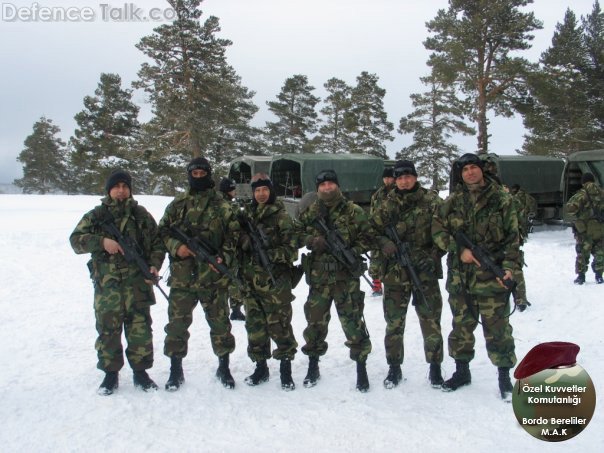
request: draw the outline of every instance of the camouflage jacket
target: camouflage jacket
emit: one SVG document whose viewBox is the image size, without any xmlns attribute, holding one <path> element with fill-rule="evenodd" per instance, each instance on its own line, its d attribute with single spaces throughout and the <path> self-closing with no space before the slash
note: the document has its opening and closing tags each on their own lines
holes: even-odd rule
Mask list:
<svg viewBox="0 0 604 453">
<path fill-rule="evenodd" d="M 489 180 L 474 201 L 466 186 L 461 190 L 450 195 L 437 210 L 432 223 L 432 236 L 435 244 L 444 251 L 449 252 L 447 260 L 448 269 L 447 290 L 451 293 L 458 293 L 462 291 L 462 285 L 473 295 L 490 295 L 507 291 L 496 282 L 494 274 L 473 264 L 463 264 L 459 257 L 461 252 L 455 240 L 455 234 L 460 230 L 464 232 L 474 244 L 480 246 L 491 258 L 494 262 L 505 270 L 514 271 L 519 265 L 519 237 L 517 217 L 511 196 L 503 191 L 494 183 Z"/>
<path fill-rule="evenodd" d="M 335 227 L 339 232 L 343 240 L 352 250 L 357 257 L 370 250 L 372 233 L 367 215 L 363 209 L 352 202 L 347 200 L 343 197 L 329 209 L 320 199 L 316 201 L 300 215 L 301 233 L 305 238 L 320 236 L 320 232 L 313 223 L 319 216 L 324 216 L 327 225 Z M 332 272 L 337 278 L 342 279 L 350 278 L 350 273 L 341 267 L 334 256 L 326 251 L 319 254 L 311 252 L 304 265 L 308 281 L 308 272 L 312 269 L 310 280 L 313 284 L 326 282 Z"/>
<path fill-rule="evenodd" d="M 418 183 L 417 190 L 401 193 L 396 190 L 391 191 L 386 199 L 374 213 L 371 219 L 377 235 L 377 241 L 381 247 L 388 240 L 384 228 L 390 224 L 394 225 L 401 241 L 409 244 L 409 253 L 416 272 L 422 280 L 436 279 L 441 268 L 440 259 L 443 253 L 433 242 L 431 232 L 431 226 L 434 213 L 442 201 L 435 193 L 422 188 Z M 391 257 L 384 262 L 382 278 L 383 282 L 393 284 L 409 281 L 407 273 L 404 268 L 395 257 Z M 421 272 L 418 267 L 419 262 L 423 264 L 427 272 Z"/>
<path fill-rule="evenodd" d="M 395 186 L 390 186 L 382 185 L 377 191 L 372 194 L 370 202 L 370 216 L 372 216 L 375 212 L 387 198 L 392 191 Z"/>
<path fill-rule="evenodd" d="M 208 189 L 202 192 L 193 192 L 189 191 L 176 197 L 166 208 L 165 212 L 159 224 L 159 233 L 169 254 L 171 274 L 167 284 L 173 288 L 186 288 L 199 289 L 213 285 L 224 287 L 228 285 L 228 277 L 221 275 L 210 268 L 209 264 L 199 261 L 193 257 L 182 259 L 177 256 L 177 251 L 183 243 L 174 237 L 170 230 L 171 226 L 176 226 L 192 237 L 200 237 L 209 242 L 227 267 L 236 267 L 236 245 L 239 238 L 240 227 L 231 205 L 219 194 L 213 189 Z"/>
<path fill-rule="evenodd" d="M 293 220 L 287 213 L 283 204 L 280 200 L 276 200 L 273 204 L 259 205 L 254 209 L 250 206 L 246 208 L 245 214 L 254 226 L 260 229 L 267 238 L 266 251 L 268 258 L 273 265 L 273 277 L 277 280 L 285 276 L 291 279 L 291 270 L 293 263 L 297 258 L 297 240 Z M 258 287 L 265 287 L 269 281 L 269 275 L 254 252 L 251 250 L 243 253 L 242 262 L 242 272 L 245 279 Z"/>
<path fill-rule="evenodd" d="M 124 236 L 132 238 L 139 246 L 143 258 L 148 265 L 160 270 L 165 256 L 165 250 L 158 234 L 156 222 L 144 207 L 138 205 L 137 201 L 132 198 L 127 199 L 123 204 L 119 204 L 108 196 L 101 199 L 101 204 L 84 215 L 71 234 L 69 240 L 74 251 L 78 254 L 92 253 L 88 266 L 94 283 L 103 286 L 110 284 L 119 284 L 126 279 L 130 279 L 130 284 L 136 283 L 136 288 L 140 289 L 142 299 L 150 297 L 154 301 L 150 285 L 144 283 L 144 278 L 136 264 L 128 263 L 122 254 L 109 255 L 103 248 L 103 238 L 117 240 L 102 229 L 100 223 L 108 211 L 113 216 L 116 225 Z"/>
<path fill-rule="evenodd" d="M 604 191 L 592 182 L 586 182 L 578 192 L 573 195 L 567 203 L 566 208 L 567 213 L 574 217 L 574 226 L 576 231 L 580 234 L 586 234 L 597 239 L 604 235 L 604 223 L 598 221 L 598 214 L 604 217 Z"/>
<path fill-rule="evenodd" d="M 529 229 L 528 220 L 530 214 L 536 215 L 537 211 L 537 203 L 534 197 L 529 194 L 521 189 L 513 196 L 513 197 L 517 204 L 518 220 L 520 231 L 522 238 L 526 238 L 528 235 L 528 227 Z"/>
</svg>

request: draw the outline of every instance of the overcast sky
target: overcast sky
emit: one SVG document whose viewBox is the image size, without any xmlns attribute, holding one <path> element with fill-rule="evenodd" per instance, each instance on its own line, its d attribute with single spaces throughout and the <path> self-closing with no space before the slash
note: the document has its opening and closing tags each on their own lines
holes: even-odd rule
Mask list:
<svg viewBox="0 0 604 453">
<path fill-rule="evenodd" d="M 353 86 L 362 70 L 378 74 L 380 86 L 386 89 L 385 106 L 391 122 L 397 127 L 399 119 L 410 112 L 409 94 L 425 91 L 418 78 L 427 75 L 426 61 L 429 55 L 421 43 L 427 36 L 425 22 L 434 18 L 438 10 L 448 6 L 448 0 L 207 0 L 202 3 L 204 14 L 220 17 L 222 29 L 221 36 L 234 42 L 227 54 L 228 60 L 242 78 L 243 84 L 257 93 L 253 101 L 261 108 L 253 123 L 260 126 L 273 117 L 266 109 L 266 101 L 274 99 L 286 78 L 296 74 L 306 74 L 320 97 L 324 95 L 323 85 L 330 77 L 338 77 Z M 0 184 L 21 176 L 21 164 L 15 161 L 34 123 L 43 115 L 51 119 L 62 129 L 61 137 L 67 141 L 76 126 L 73 116 L 83 108 L 83 98 L 94 93 L 102 72 L 119 73 L 128 87 L 146 57 L 133 46 L 162 22 L 119 21 L 124 2 L 86 1 L 44 1 L 35 2 L 1 0 L 0 40 Z M 594 0 L 536 0 L 529 7 L 544 24 L 544 29 L 536 32 L 533 47 L 523 55 L 534 62 L 550 44 L 555 25 L 563 20 L 566 9 L 570 7 L 578 17 L 591 13 Z M 490 151 L 510 155 L 522 145 L 524 131 L 520 117 L 509 120 L 494 119 L 491 125 Z M 139 17 L 149 16 L 152 8 L 159 8 L 159 17 L 169 3 L 161 0 L 134 1 Z M 41 7 L 69 8 L 70 17 L 82 17 L 81 21 L 49 21 Z M 142 92 L 135 92 L 134 100 L 142 109 L 140 120 L 148 120 L 149 107 Z M 411 134 L 403 137 L 396 134 L 397 139 L 388 146 L 390 157 L 411 140 Z M 468 152 L 475 149 L 475 138 L 459 138 L 454 141 Z"/>
</svg>

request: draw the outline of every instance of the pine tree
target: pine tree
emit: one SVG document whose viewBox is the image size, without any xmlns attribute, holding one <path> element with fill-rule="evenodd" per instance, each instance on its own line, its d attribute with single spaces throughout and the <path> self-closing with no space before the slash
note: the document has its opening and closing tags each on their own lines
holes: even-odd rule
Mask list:
<svg viewBox="0 0 604 453">
<path fill-rule="evenodd" d="M 272 154 L 293 153 L 314 152 L 314 148 L 311 135 L 317 132 L 318 116 L 315 108 L 320 99 L 311 93 L 315 88 L 309 84 L 306 75 L 295 75 L 285 80 L 280 92 L 277 96 L 277 101 L 267 101 L 268 108 L 277 118 L 276 122 L 267 122 L 265 128 L 265 137 L 269 150 Z"/>
<path fill-rule="evenodd" d="M 55 192 L 67 189 L 63 184 L 66 170 L 64 165 L 65 151 L 65 143 L 56 135 L 60 133 L 60 128 L 44 116 L 33 125 L 33 132 L 24 141 L 25 148 L 20 153 L 16 160 L 23 164 L 23 178 L 14 180 L 15 185 L 22 188 L 24 193 L 28 194 L 35 193 L 45 194 L 51 192 Z"/>
<path fill-rule="evenodd" d="M 460 154 L 459 147 L 447 141 L 453 134 L 460 133 L 466 135 L 475 134 L 475 130 L 464 122 L 465 116 L 468 110 L 468 105 L 457 98 L 452 86 L 446 84 L 431 75 L 419 79 L 431 89 L 421 94 L 411 94 L 414 111 L 405 117 L 401 118 L 398 131 L 402 134 L 408 134 L 413 133 L 413 143 L 409 146 L 405 147 L 396 155 L 396 159 L 407 159 L 414 162 L 420 176 L 431 178 L 432 189 L 439 190 L 444 188 L 449 178 L 449 173 L 452 163 Z"/>
<path fill-rule="evenodd" d="M 394 128 L 393 124 L 389 122 L 383 105 L 383 101 L 386 91 L 378 86 L 378 76 L 364 71 L 357 78 L 357 85 L 352 89 L 350 99 L 351 107 L 345 115 L 345 123 L 349 133 L 347 146 L 350 153 L 362 153 L 387 158 L 385 142 L 395 140 L 391 133 Z"/>
<path fill-rule="evenodd" d="M 531 4 L 534 0 L 449 0 L 449 8 L 439 10 L 436 17 L 426 24 L 431 35 L 424 43 L 425 48 L 434 52 L 430 56 L 429 64 L 440 79 L 452 83 L 473 102 L 472 117 L 478 128 L 477 147 L 478 153 L 488 153 L 488 120 L 487 113 L 491 111 L 498 115 L 509 117 L 513 115 L 514 100 L 520 96 L 524 85 L 523 78 L 530 65 L 526 59 L 511 55 L 530 48 L 531 32 L 542 28 L 541 22 L 536 20 L 533 13 L 522 13 L 519 8 Z"/>
<path fill-rule="evenodd" d="M 584 33 L 584 43 L 586 47 L 589 60 L 589 64 L 586 72 L 589 82 L 589 102 L 592 121 L 591 126 L 591 141 L 590 148 L 600 148 L 604 147 L 604 12 L 601 8 L 599 2 L 596 0 L 593 6 L 592 11 L 586 18 L 582 18 L 582 22 Z"/>
<path fill-rule="evenodd" d="M 324 101 L 324 107 L 319 111 L 323 116 L 323 121 L 319 131 L 317 148 L 321 151 L 327 153 L 343 153 L 347 152 L 347 143 L 351 143 L 350 133 L 345 124 L 345 117 L 349 113 L 351 106 L 351 94 L 352 88 L 343 81 L 336 78 L 331 78 L 323 85 L 328 94 Z"/>
<path fill-rule="evenodd" d="M 241 154 L 241 150 L 254 146 L 258 132 L 248 125 L 257 110 L 251 99 L 255 95 L 241 84 L 241 79 L 227 62 L 225 52 L 231 41 L 216 37 L 220 30 L 218 17 L 210 16 L 201 24 L 201 0 L 168 0 L 177 15 L 172 23 L 155 28 L 154 33 L 141 39 L 136 47 L 153 61 L 143 64 L 138 74 L 140 79 L 133 86 L 143 89 L 149 94 L 155 116 L 147 133 L 154 131 L 159 141 L 171 148 L 176 156 L 167 160 L 188 162 L 192 157 L 204 156 L 211 162 L 217 174 L 234 157 Z M 149 149 L 154 154 L 165 156 L 167 149 Z"/>
<path fill-rule="evenodd" d="M 592 15 L 583 21 L 583 26 L 578 22 L 575 15 L 569 8 L 566 12 L 563 23 L 557 24 L 552 40 L 552 45 L 541 56 L 539 69 L 529 77 L 529 96 L 526 103 L 519 108 L 524 115 L 524 124 L 529 132 L 525 137 L 522 154 L 554 155 L 561 156 L 582 150 L 600 148 L 604 143 L 604 133 L 602 129 L 602 106 L 604 93 L 602 77 L 602 66 L 604 56 L 598 54 L 598 47 L 604 45 L 604 36 L 601 29 L 602 14 L 596 1 Z"/>
<path fill-rule="evenodd" d="M 83 101 L 84 109 L 74 116 L 78 126 L 70 140 L 73 150 L 70 156 L 70 166 L 69 170 L 76 182 L 76 187 L 80 192 L 90 194 L 103 193 L 105 180 L 111 171 L 118 167 L 135 172 L 142 163 L 134 160 L 131 154 L 133 145 L 137 137 L 140 127 L 137 117 L 140 109 L 131 102 L 132 90 L 122 89 L 120 75 L 114 74 L 102 73 L 94 96 L 86 96 Z"/>
</svg>

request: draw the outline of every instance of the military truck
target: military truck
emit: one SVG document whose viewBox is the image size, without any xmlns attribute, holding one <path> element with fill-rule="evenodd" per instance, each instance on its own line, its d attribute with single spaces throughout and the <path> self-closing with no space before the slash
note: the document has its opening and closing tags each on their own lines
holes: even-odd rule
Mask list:
<svg viewBox="0 0 604 453">
<path fill-rule="evenodd" d="M 250 185 L 251 177 L 257 173 L 264 173 L 269 174 L 272 156 L 261 156 L 243 155 L 231 161 L 228 176 L 231 179 L 235 181 L 237 197 L 243 199 L 250 199 L 252 194 Z"/>
<path fill-rule="evenodd" d="M 582 151 L 571 154 L 567 157 L 560 183 L 560 190 L 562 194 L 562 203 L 564 207 L 568 201 L 581 187 L 581 179 L 583 174 L 588 172 L 593 174 L 596 182 L 600 187 L 604 187 L 604 149 L 596 150 Z M 564 211 L 564 220 L 567 222 L 572 220 Z"/>
<path fill-rule="evenodd" d="M 268 173 L 273 183 L 277 195 L 284 203 L 290 215 L 295 216 L 299 202 L 305 195 L 316 193 L 315 178 L 321 170 L 332 169 L 337 173 L 341 190 L 347 198 L 362 206 L 369 206 L 371 197 L 381 183 L 385 161 L 379 157 L 356 154 L 284 154 L 270 157 L 264 156 L 242 156 L 231 162 L 229 177 L 237 182 L 238 197 L 245 199 L 251 198 L 251 189 L 249 183 L 252 175 L 260 171 Z"/>
</svg>

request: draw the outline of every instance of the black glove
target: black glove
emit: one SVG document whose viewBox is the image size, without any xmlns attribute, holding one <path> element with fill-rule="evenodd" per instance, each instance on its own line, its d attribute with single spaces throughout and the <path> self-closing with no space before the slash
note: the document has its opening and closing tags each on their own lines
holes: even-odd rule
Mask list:
<svg viewBox="0 0 604 453">
<path fill-rule="evenodd" d="M 397 247 L 396 246 L 391 240 L 387 240 L 382 246 L 381 250 L 383 254 L 387 257 L 394 255 L 397 251 Z"/>
<path fill-rule="evenodd" d="M 526 301 L 520 301 L 516 303 L 517 310 L 520 312 L 524 312 L 528 306 Z"/>
<path fill-rule="evenodd" d="M 311 236 L 307 239 L 306 244 L 307 248 L 308 248 L 314 252 L 319 253 L 321 253 L 325 251 L 327 247 L 326 239 L 322 236 L 318 236 L 314 237 Z"/>
<path fill-rule="evenodd" d="M 238 246 L 241 250 L 246 251 L 250 251 L 251 249 L 251 240 L 248 234 L 244 232 L 241 232 L 239 238 L 238 242 Z"/>
<path fill-rule="evenodd" d="M 429 257 L 424 257 L 418 261 L 416 266 L 418 271 L 431 274 L 435 273 L 435 268 L 434 261 Z"/>
</svg>

